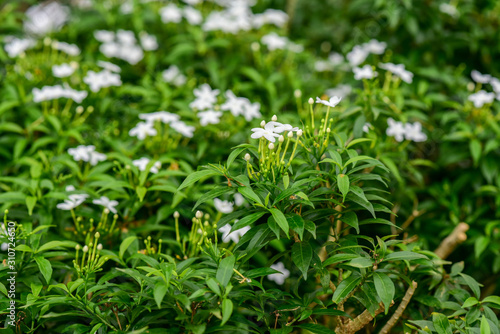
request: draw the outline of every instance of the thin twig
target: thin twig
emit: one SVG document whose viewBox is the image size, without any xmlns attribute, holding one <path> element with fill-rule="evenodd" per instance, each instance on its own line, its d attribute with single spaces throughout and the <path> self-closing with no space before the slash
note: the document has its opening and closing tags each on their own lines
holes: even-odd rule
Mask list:
<svg viewBox="0 0 500 334">
<path fill-rule="evenodd" d="M 464 242 L 467 238 L 466 232 L 469 228 L 468 224 L 462 222 L 458 224 L 450 234 L 443 240 L 439 246 L 435 251 L 436 255 L 437 255 L 442 259 L 446 259 L 455 249 L 459 245 Z"/>
<path fill-rule="evenodd" d="M 411 285 L 406 292 L 405 295 L 402 300 L 395 312 L 379 333 L 380 334 L 385 334 L 389 333 L 403 313 L 411 299 L 417 287 L 417 282 L 413 281 Z"/>
</svg>

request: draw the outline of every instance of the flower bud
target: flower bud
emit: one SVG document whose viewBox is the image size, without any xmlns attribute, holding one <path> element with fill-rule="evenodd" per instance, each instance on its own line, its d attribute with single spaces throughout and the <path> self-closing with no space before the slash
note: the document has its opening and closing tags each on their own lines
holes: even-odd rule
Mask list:
<svg viewBox="0 0 500 334">
<path fill-rule="evenodd" d="M 179 218 L 180 216 L 179 212 L 177 211 L 175 211 L 173 215 L 175 219 L 176 218 Z"/>
<path fill-rule="evenodd" d="M 260 50 L 260 44 L 257 42 L 253 42 L 251 45 L 251 47 L 252 51 L 256 52 Z"/>
<path fill-rule="evenodd" d="M 271 120 L 275 122 L 277 121 L 277 116 L 275 115 L 273 115 Z"/>
<path fill-rule="evenodd" d="M 279 142 L 282 143 L 284 142 L 284 138 L 283 135 L 280 135 L 278 139 Z"/>
<path fill-rule="evenodd" d="M 302 130 L 298 130 L 297 133 L 297 137 L 298 137 L 302 136 L 303 132 Z"/>
<path fill-rule="evenodd" d="M 75 247 L 76 250 L 80 250 L 81 248 L 81 247 L 78 243 Z"/>
<path fill-rule="evenodd" d="M 84 246 L 82 251 L 85 253 L 88 252 L 89 248 L 86 244 L 85 246 Z"/>
<path fill-rule="evenodd" d="M 82 106 L 78 106 L 77 108 L 76 106 L 76 113 L 80 114 L 83 113 L 84 109 Z"/>
<path fill-rule="evenodd" d="M 267 123 L 263 120 L 260 124 L 261 127 L 264 128 L 266 124 Z"/>
<path fill-rule="evenodd" d="M 302 93 L 300 89 L 296 89 L 294 92 L 295 99 L 296 97 L 297 99 L 301 97 L 302 95 Z"/>
<path fill-rule="evenodd" d="M 104 248 L 103 247 L 101 243 L 100 242 L 97 246 L 97 250 L 100 251 Z"/>
<path fill-rule="evenodd" d="M 95 233 L 95 237 L 97 240 L 100 236 L 100 233 L 98 232 Z"/>
<path fill-rule="evenodd" d="M 293 133 L 294 132 L 290 131 L 287 136 L 289 137 L 287 138 L 293 138 Z"/>
<path fill-rule="evenodd" d="M 249 153 L 246 153 L 244 157 L 244 160 L 249 161 L 250 161 L 251 157 Z"/>
<path fill-rule="evenodd" d="M 203 213 L 199 210 L 198 210 L 195 215 L 197 217 L 195 218 L 201 219 L 203 217 Z"/>
<path fill-rule="evenodd" d="M 106 214 L 106 215 L 110 213 L 108 212 L 110 212 L 108 208 L 105 208 L 104 210 L 104 214 Z"/>
<path fill-rule="evenodd" d="M 268 150 L 273 150 L 275 147 L 273 143 L 269 143 L 268 147 L 270 149 Z"/>
<path fill-rule="evenodd" d="M 311 96 L 311 98 L 309 98 L 308 102 L 310 105 L 314 104 L 314 100 Z"/>
<path fill-rule="evenodd" d="M 331 131 L 330 127 L 329 129 L 328 127 L 326 130 L 327 133 L 330 133 Z"/>
</svg>

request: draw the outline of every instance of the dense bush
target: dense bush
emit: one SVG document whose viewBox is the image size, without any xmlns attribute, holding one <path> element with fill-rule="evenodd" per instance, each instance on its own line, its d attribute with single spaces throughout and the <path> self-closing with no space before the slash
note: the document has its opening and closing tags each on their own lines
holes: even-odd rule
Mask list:
<svg viewBox="0 0 500 334">
<path fill-rule="evenodd" d="M 356 333 L 499 333 L 500 211 L 500 83 L 493 60 L 499 57 L 499 4 L 493 1 L 442 2 L 380 1 L 248 1 L 244 0 L 122 1 L 77 0 L 65 3 L 8 2 L 0 6 L 0 26 L 2 31 L 0 101 L 0 203 L 4 218 L 1 236 L 0 297 L 4 333 Z"/>
</svg>

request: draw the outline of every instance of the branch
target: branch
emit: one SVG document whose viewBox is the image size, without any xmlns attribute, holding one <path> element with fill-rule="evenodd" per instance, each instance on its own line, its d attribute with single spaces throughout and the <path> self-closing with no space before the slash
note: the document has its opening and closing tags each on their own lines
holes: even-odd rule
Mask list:
<svg viewBox="0 0 500 334">
<path fill-rule="evenodd" d="M 435 254 L 439 256 L 442 259 L 446 259 L 455 249 L 459 245 L 464 242 L 467 238 L 466 232 L 469 228 L 468 224 L 462 222 L 457 225 L 451 233 L 451 234 L 444 239 L 436 250 L 435 249 Z"/>
<path fill-rule="evenodd" d="M 395 312 L 379 333 L 380 334 L 385 334 L 389 333 L 403 313 L 411 299 L 417 287 L 417 282 L 413 281 L 412 280 L 412 285 L 409 287 L 404 296 L 401 303 L 399 305 Z"/>
<path fill-rule="evenodd" d="M 345 325 L 345 330 L 344 328 L 345 333 L 355 333 L 363 328 L 373 320 L 376 316 L 384 311 L 385 307 L 381 302 L 379 307 L 375 312 L 373 317 L 368 310 L 366 310 L 355 318 L 354 320 L 349 320 Z"/>
</svg>

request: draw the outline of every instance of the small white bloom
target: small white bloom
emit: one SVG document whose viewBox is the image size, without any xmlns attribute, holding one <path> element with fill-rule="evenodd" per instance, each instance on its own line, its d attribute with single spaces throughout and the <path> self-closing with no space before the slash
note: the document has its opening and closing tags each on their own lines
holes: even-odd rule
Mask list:
<svg viewBox="0 0 500 334">
<path fill-rule="evenodd" d="M 227 214 L 233 212 L 233 203 L 226 200 L 223 201 L 218 198 L 214 198 L 214 205 L 217 211 L 223 213 Z"/>
<path fill-rule="evenodd" d="M 354 77 L 357 80 L 367 79 L 371 79 L 377 76 L 379 74 L 375 71 L 373 71 L 373 68 L 369 65 L 365 65 L 361 68 L 357 67 L 353 67 Z"/>
<path fill-rule="evenodd" d="M 496 94 L 500 94 L 500 80 L 498 78 L 492 77 L 490 81 L 491 82 L 489 82 L 493 89 Z"/>
<path fill-rule="evenodd" d="M 364 47 L 360 45 L 357 45 L 353 47 L 353 48 L 346 56 L 347 59 L 351 66 L 357 66 L 361 64 L 365 61 L 369 54 L 369 53 Z"/>
<path fill-rule="evenodd" d="M 115 33 L 111 31 L 103 30 L 95 30 L 94 33 L 94 38 L 103 43 L 109 43 L 114 41 L 115 37 Z"/>
<path fill-rule="evenodd" d="M 341 100 L 342 98 L 337 96 L 333 96 L 328 100 L 323 100 L 318 97 L 316 97 L 316 103 L 320 103 L 327 106 L 331 107 L 335 107 Z"/>
<path fill-rule="evenodd" d="M 402 64 L 385 63 L 381 63 L 380 62 L 379 67 L 388 71 L 392 73 L 398 77 L 403 81 L 407 82 L 408 83 L 412 83 L 413 77 L 413 73 L 410 72 L 406 70 L 404 65 Z"/>
<path fill-rule="evenodd" d="M 371 123 L 368 123 L 368 122 L 364 124 L 362 128 L 362 131 L 366 133 L 368 133 L 371 127 Z"/>
<path fill-rule="evenodd" d="M 337 86 L 337 87 L 329 89 L 324 93 L 329 96 L 337 96 L 341 98 L 343 98 L 347 96 L 351 93 L 352 89 L 352 87 L 348 85 L 344 84 L 341 84 Z"/>
<path fill-rule="evenodd" d="M 273 143 L 275 142 L 277 137 L 279 137 L 279 134 L 274 132 L 275 124 L 276 122 L 270 122 L 266 124 L 265 124 L 264 128 L 254 128 L 250 130 L 254 133 L 251 136 L 251 138 L 256 139 L 263 137 Z"/>
<path fill-rule="evenodd" d="M 226 102 L 221 105 L 220 108 L 225 111 L 228 110 L 232 113 L 231 114 L 235 116 L 244 115 L 246 106 L 251 102 L 246 98 L 241 97 L 237 97 L 231 90 L 228 90 L 225 92 Z"/>
<path fill-rule="evenodd" d="M 236 206 L 240 206 L 244 204 L 245 200 L 243 196 L 239 193 L 235 193 L 234 196 L 234 202 Z"/>
<path fill-rule="evenodd" d="M 195 101 L 191 102 L 189 106 L 194 109 L 201 110 L 207 109 L 211 109 L 217 101 L 217 95 L 221 92 L 217 89 L 212 89 L 209 84 L 204 84 L 197 88 L 193 92 L 196 97 Z"/>
<path fill-rule="evenodd" d="M 117 65 L 110 62 L 100 60 L 98 61 L 97 62 L 97 66 L 101 67 L 102 68 L 111 72 L 119 73 L 121 72 L 121 68 Z"/>
<path fill-rule="evenodd" d="M 222 116 L 222 112 L 220 111 L 206 110 L 208 111 L 198 112 L 197 115 L 200 119 L 200 125 L 205 126 L 209 124 L 216 124 L 220 123 L 220 117 Z"/>
<path fill-rule="evenodd" d="M 129 136 L 134 136 L 141 140 L 143 140 L 148 136 L 156 136 L 158 131 L 154 128 L 152 123 L 148 122 L 138 122 L 136 126 L 129 131 Z"/>
<path fill-rule="evenodd" d="M 52 47 L 57 50 L 61 51 L 71 56 L 78 56 L 81 52 L 77 45 L 64 42 L 55 41 L 52 43 Z"/>
<path fill-rule="evenodd" d="M 117 211 L 115 207 L 119 204 L 116 200 L 111 200 L 107 197 L 105 196 L 103 196 L 99 199 L 93 200 L 93 203 L 99 205 L 103 206 L 109 210 L 111 212 L 115 214 L 117 213 Z"/>
<path fill-rule="evenodd" d="M 154 123 L 155 121 L 159 121 L 165 124 L 170 124 L 174 122 L 176 122 L 180 120 L 180 116 L 166 111 L 158 111 L 156 112 L 139 114 L 139 118 L 149 123 Z"/>
<path fill-rule="evenodd" d="M 223 233 L 222 237 L 222 241 L 225 242 L 234 241 L 232 242 L 238 243 L 241 237 L 249 230 L 250 230 L 250 226 L 247 226 L 240 229 L 236 231 L 230 232 L 232 227 L 228 224 L 218 229 L 222 233 Z"/>
<path fill-rule="evenodd" d="M 271 265 L 270 268 L 278 271 L 281 273 L 275 273 L 267 276 L 268 279 L 275 282 L 280 285 L 283 285 L 285 281 L 290 275 L 290 271 L 285 268 L 283 262 L 279 262 Z"/>
<path fill-rule="evenodd" d="M 254 103 L 246 103 L 244 106 L 244 115 L 245 119 L 249 122 L 254 119 L 262 117 L 262 115 L 260 112 L 260 103 L 256 102 Z"/>
<path fill-rule="evenodd" d="M 145 157 L 142 157 L 142 158 L 135 160 L 132 161 L 133 165 L 137 167 L 140 171 L 145 171 L 147 166 L 150 161 L 151 160 Z M 161 163 L 160 161 L 156 161 L 150 169 L 150 172 L 154 174 L 158 173 L 159 172 L 159 168 L 161 168 Z"/>
<path fill-rule="evenodd" d="M 5 38 L 6 42 L 4 49 L 11 58 L 13 58 L 23 53 L 28 49 L 34 46 L 35 46 L 36 42 L 34 40 L 26 38 L 21 39 L 13 37 L 9 38 Z"/>
<path fill-rule="evenodd" d="M 183 10 L 183 16 L 185 17 L 189 24 L 194 25 L 198 25 L 202 23 L 203 19 L 202 15 L 200 11 L 192 7 L 188 6 L 185 6 Z"/>
<path fill-rule="evenodd" d="M 66 84 L 63 86 L 59 85 L 51 86 L 45 86 L 40 89 L 35 87 L 32 92 L 33 94 L 33 101 L 38 103 L 39 102 L 62 98 L 62 97 L 74 100 L 75 102 L 80 103 L 87 97 L 88 93 L 85 91 L 77 91 L 71 88 Z"/>
<path fill-rule="evenodd" d="M 334 52 L 329 55 L 328 59 L 332 65 L 336 66 L 341 64 L 344 62 L 344 58 L 341 54 Z"/>
<path fill-rule="evenodd" d="M 156 37 L 152 35 L 150 35 L 145 32 L 142 32 L 139 34 L 140 42 L 144 50 L 149 51 L 157 50 L 158 48 L 158 43 Z"/>
<path fill-rule="evenodd" d="M 426 140 L 427 140 L 427 136 L 422 132 L 422 128 L 421 123 L 417 122 L 412 123 L 414 124 L 409 123 L 405 124 L 405 138 L 412 141 L 417 142 L 422 142 Z"/>
<path fill-rule="evenodd" d="M 194 6 L 202 2 L 204 0 L 184 0 L 182 1 L 189 5 Z"/>
<path fill-rule="evenodd" d="M 262 44 L 266 45 L 269 50 L 272 51 L 280 49 L 285 49 L 288 43 L 288 39 L 285 37 L 280 36 L 273 32 L 266 35 L 261 38 L 261 40 Z"/>
<path fill-rule="evenodd" d="M 182 19 L 182 11 L 176 5 L 172 3 L 160 9 L 160 13 L 161 19 L 163 23 L 180 23 Z"/>
<path fill-rule="evenodd" d="M 380 42 L 374 39 L 372 39 L 367 43 L 363 44 L 363 48 L 369 52 L 373 54 L 377 54 L 379 55 L 384 53 L 387 45 L 385 42 Z"/>
<path fill-rule="evenodd" d="M 473 70 L 471 73 L 471 76 L 473 80 L 477 83 L 489 83 L 492 78 L 492 76 L 488 74 L 482 74 L 478 71 L 477 70 Z"/>
<path fill-rule="evenodd" d="M 174 84 L 176 86 L 181 86 L 185 84 L 187 80 L 186 76 L 182 74 L 177 66 L 173 65 L 170 66 L 170 67 L 162 72 L 162 76 L 164 81 L 168 83 Z"/>
<path fill-rule="evenodd" d="M 484 104 L 491 103 L 493 102 L 495 98 L 495 94 L 490 92 L 487 92 L 483 90 L 481 90 L 473 94 L 469 95 L 468 100 L 472 102 L 476 108 L 481 108 Z"/>
<path fill-rule="evenodd" d="M 67 77 L 73 74 L 75 70 L 76 69 L 69 64 L 65 63 L 64 64 L 58 65 L 53 65 L 52 68 L 53 75 L 56 77 L 61 78 Z"/>
<path fill-rule="evenodd" d="M 64 24 L 69 20 L 70 9 L 66 6 L 61 5 L 56 1 L 49 2 L 45 2 L 41 4 L 30 7 L 25 13 L 26 19 L 24 22 L 24 30 L 29 34 L 42 36 L 52 32 L 60 30 Z"/>
<path fill-rule="evenodd" d="M 117 73 L 113 73 L 106 69 L 100 72 L 88 71 L 86 75 L 82 80 L 90 87 L 91 91 L 96 92 L 100 91 L 103 88 L 114 86 L 122 86 L 121 76 Z"/>
<path fill-rule="evenodd" d="M 184 122 L 180 121 L 176 121 L 171 123 L 171 127 L 176 131 L 183 135 L 184 136 L 190 138 L 192 138 L 194 133 L 195 127 L 186 125 Z"/>
<path fill-rule="evenodd" d="M 77 207 L 83 203 L 88 196 L 87 194 L 72 194 L 68 196 L 70 198 L 61 203 L 57 204 L 56 207 L 61 210 L 71 210 Z M 69 186 L 65 188 L 67 192 L 75 190 L 74 186 Z"/>
<path fill-rule="evenodd" d="M 439 10 L 443 13 L 447 14 L 453 17 L 459 16 L 458 15 L 459 13 L 456 7 L 455 6 L 448 3 L 441 3 L 439 6 Z"/>
<path fill-rule="evenodd" d="M 404 136 L 406 132 L 405 128 L 402 122 L 396 121 L 392 118 L 388 118 L 387 121 L 389 127 L 386 130 L 386 134 L 395 138 L 398 142 L 402 142 L 404 140 Z"/>
<path fill-rule="evenodd" d="M 1 246 L 1 250 L 3 251 L 7 251 L 9 247 L 8 248 L 8 243 L 2 243 Z"/>
<path fill-rule="evenodd" d="M 136 43 L 136 38 L 134 32 L 127 30 L 119 29 L 116 34 L 116 37 L 119 42 L 124 45 L 135 45 Z"/>
</svg>

